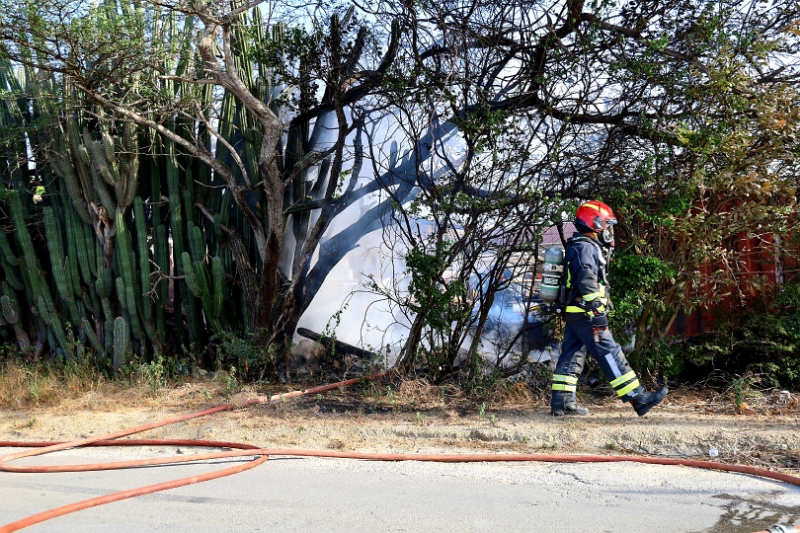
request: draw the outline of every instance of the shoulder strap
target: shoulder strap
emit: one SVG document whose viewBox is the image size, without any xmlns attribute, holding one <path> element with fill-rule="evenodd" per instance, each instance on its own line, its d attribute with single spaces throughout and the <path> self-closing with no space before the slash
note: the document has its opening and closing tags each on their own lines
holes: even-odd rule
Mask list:
<svg viewBox="0 0 800 533">
<path fill-rule="evenodd" d="M 581 235 L 577 235 L 579 236 L 574 236 L 567 240 L 567 244 L 582 242 L 588 242 L 598 247 L 601 245 L 592 238 Z"/>
</svg>

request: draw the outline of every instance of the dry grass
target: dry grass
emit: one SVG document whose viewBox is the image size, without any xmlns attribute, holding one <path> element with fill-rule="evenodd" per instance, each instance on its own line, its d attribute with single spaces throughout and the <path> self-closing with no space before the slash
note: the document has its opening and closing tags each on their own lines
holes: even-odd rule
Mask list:
<svg viewBox="0 0 800 533">
<path fill-rule="evenodd" d="M 711 415 L 738 415 L 742 416 L 763 415 L 779 415 L 793 413 L 800 407 L 800 393 L 772 388 L 763 388 L 751 387 L 745 390 L 743 396 L 737 405 L 736 396 L 731 386 L 724 389 L 699 385 L 685 385 L 677 390 L 672 390 L 666 400 L 666 404 L 680 407 L 684 409 Z"/>
<path fill-rule="evenodd" d="M 35 406 L 56 406 L 66 401 L 71 401 L 84 397 L 104 397 L 114 393 L 120 386 L 106 380 L 102 375 L 87 367 L 56 370 L 40 367 L 24 366 L 12 363 L 4 363 L 0 368 L 0 408 L 9 409 L 20 409 Z"/>
<path fill-rule="evenodd" d="M 0 364 L 0 410 L 18 410 L 59 407 L 66 409 L 104 410 L 111 411 L 122 408 L 144 407 L 159 408 L 193 408 L 226 401 L 242 402 L 257 396 L 259 392 L 256 387 L 248 386 L 242 387 L 225 382 L 224 376 L 220 373 L 218 379 L 193 378 L 192 380 L 169 383 L 154 381 L 153 375 L 144 367 L 137 369 L 125 378 L 110 380 L 91 366 L 53 367 L 25 365 L 8 362 Z"/>
<path fill-rule="evenodd" d="M 537 405 L 546 403 L 544 395 L 536 392 L 525 382 L 513 383 L 498 381 L 486 387 L 474 388 L 459 384 L 446 383 L 441 385 L 432 384 L 426 378 L 415 378 L 380 384 L 374 383 L 367 386 L 361 394 L 361 398 L 356 397 L 358 393 L 352 390 L 340 390 L 337 394 L 351 397 L 351 401 L 361 402 L 370 407 L 379 407 L 396 411 L 414 411 L 467 412 L 490 409 L 496 411 L 529 409 Z"/>
<path fill-rule="evenodd" d="M 505 409 L 524 409 L 542 401 L 542 396 L 534 393 L 526 382 L 517 382 L 512 384 L 499 383 L 487 391 L 487 398 L 491 407 Z"/>
<path fill-rule="evenodd" d="M 102 410 L 112 411 L 123 408 L 155 408 L 183 410 L 203 407 L 228 401 L 239 405 L 257 396 L 288 392 L 311 384 L 233 385 L 222 371 L 211 379 L 196 376 L 167 384 L 160 380 L 154 381 L 152 371 L 145 366 L 137 368 L 124 379 L 110 380 L 89 365 L 58 367 L 23 365 L 7 362 L 0 365 L 0 409 L 13 410 L 60 407 L 65 409 Z M 462 383 L 433 384 L 422 377 L 400 381 L 376 381 L 326 394 L 324 400 L 309 397 L 296 405 L 296 409 L 308 409 L 317 404 L 342 411 L 376 410 L 414 413 L 415 411 L 465 414 L 490 411 L 497 412 L 548 408 L 550 391 L 530 386 L 527 382 L 496 381 L 483 387 L 469 387 Z M 763 390 L 747 389 L 746 404 L 737 406 L 731 391 L 698 386 L 690 387 L 685 386 L 667 396 L 666 404 L 705 414 L 758 415 L 779 415 L 796 411 L 800 403 L 800 395 L 775 389 Z M 591 392 L 581 388 L 579 394 L 581 403 L 596 407 L 618 403 L 614 395 L 602 388 Z"/>
</svg>

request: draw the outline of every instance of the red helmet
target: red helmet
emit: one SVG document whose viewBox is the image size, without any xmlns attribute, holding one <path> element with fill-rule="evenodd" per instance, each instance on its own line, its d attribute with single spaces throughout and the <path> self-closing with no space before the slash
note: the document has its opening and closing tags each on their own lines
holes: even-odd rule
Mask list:
<svg viewBox="0 0 800 533">
<path fill-rule="evenodd" d="M 616 218 L 611 208 L 605 204 L 599 201 L 594 200 L 585 203 L 578 208 L 574 222 L 579 232 L 583 233 L 592 232 L 597 234 L 601 243 L 606 246 L 614 247 L 614 239 L 613 226 L 617 224 Z"/>
</svg>

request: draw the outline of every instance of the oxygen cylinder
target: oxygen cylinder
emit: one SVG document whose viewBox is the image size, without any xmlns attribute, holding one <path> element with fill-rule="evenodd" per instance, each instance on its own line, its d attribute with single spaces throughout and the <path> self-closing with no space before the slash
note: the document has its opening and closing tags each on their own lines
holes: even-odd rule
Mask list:
<svg viewBox="0 0 800 533">
<path fill-rule="evenodd" d="M 542 280 L 540 292 L 540 298 L 547 304 L 557 302 L 561 288 L 561 276 L 563 271 L 564 249 L 553 246 L 546 249 L 544 257 Z"/>
</svg>

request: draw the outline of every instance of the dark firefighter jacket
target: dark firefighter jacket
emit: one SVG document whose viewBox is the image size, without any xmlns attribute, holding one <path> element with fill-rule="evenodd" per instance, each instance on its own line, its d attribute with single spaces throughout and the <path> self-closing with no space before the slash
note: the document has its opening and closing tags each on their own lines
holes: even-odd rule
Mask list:
<svg viewBox="0 0 800 533">
<path fill-rule="evenodd" d="M 567 313 L 584 313 L 591 309 L 596 309 L 600 312 L 605 312 L 608 301 L 607 261 L 598 242 L 591 238 L 575 233 L 572 238 L 568 241 L 565 254 L 566 270 L 567 308 L 565 309 Z"/>
</svg>

